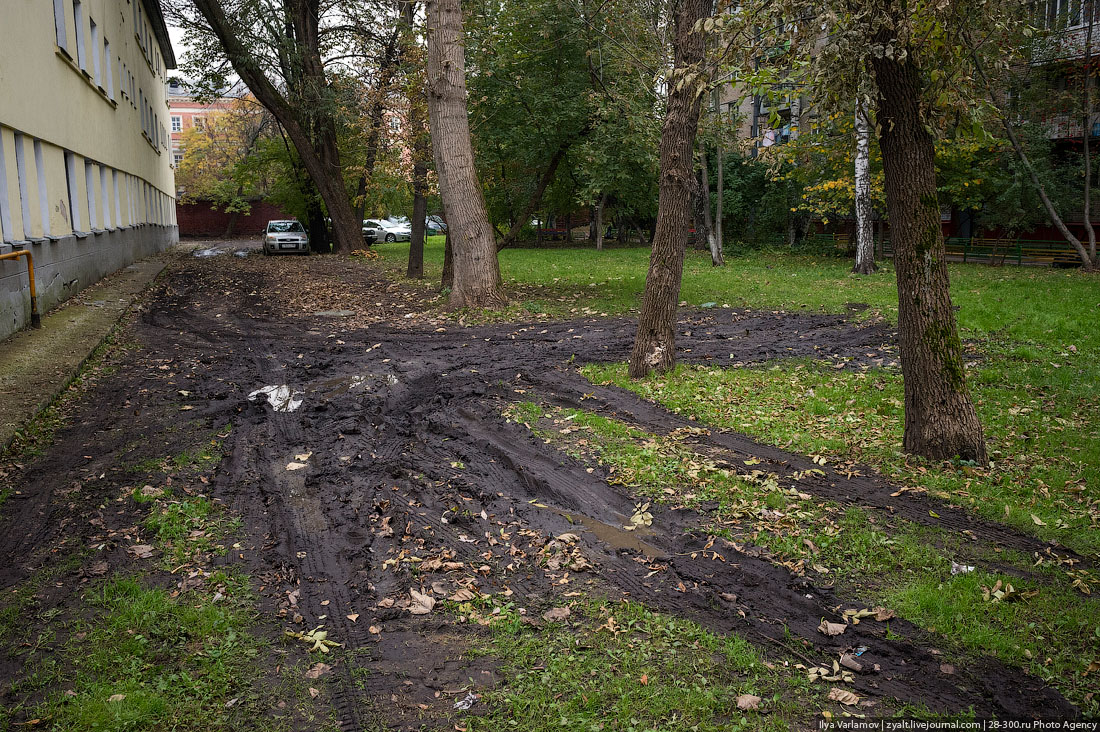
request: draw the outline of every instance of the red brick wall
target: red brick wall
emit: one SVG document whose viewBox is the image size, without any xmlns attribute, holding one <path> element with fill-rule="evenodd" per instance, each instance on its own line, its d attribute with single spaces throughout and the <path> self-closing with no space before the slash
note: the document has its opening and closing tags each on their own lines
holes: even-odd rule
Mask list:
<svg viewBox="0 0 1100 732">
<path fill-rule="evenodd" d="M 269 220 L 288 218 L 278 207 L 265 202 L 253 202 L 250 214 L 232 214 L 213 209 L 209 201 L 190 204 L 177 204 L 176 211 L 180 237 L 223 237 L 233 221 L 233 237 L 258 237 Z"/>
</svg>

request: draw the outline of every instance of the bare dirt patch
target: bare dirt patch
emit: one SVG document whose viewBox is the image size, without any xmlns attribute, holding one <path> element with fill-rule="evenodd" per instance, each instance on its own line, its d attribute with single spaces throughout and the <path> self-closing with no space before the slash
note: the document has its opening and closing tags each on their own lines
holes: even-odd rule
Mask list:
<svg viewBox="0 0 1100 732">
<path fill-rule="evenodd" d="M 693 510 L 653 508 L 652 526 L 627 533 L 637 500 L 608 482 L 603 469 L 576 461 L 500 415 L 507 404 L 532 398 L 605 413 L 661 433 L 693 424 L 618 388 L 594 387 L 575 372 L 579 363 L 625 359 L 635 324 L 622 318 L 469 327 L 422 321 L 418 289 L 385 281 L 360 264 L 329 258 L 265 260 L 224 256 L 183 260 L 165 276 L 129 333 L 141 350 L 98 386 L 47 455 L 20 471 L 21 496 L 3 508 L 0 539 L 0 591 L 18 586 L 64 540 L 84 540 L 104 533 L 88 519 L 93 506 L 123 528 L 137 508 L 109 503 L 130 479 L 118 465 L 134 458 L 135 442 L 171 446 L 174 425 L 188 420 L 204 430 L 231 423 L 221 462 L 205 490 L 242 520 L 237 544 L 220 560 L 250 573 L 265 617 L 298 634 L 323 625 L 352 661 L 334 664 L 324 697 L 344 729 L 363 729 L 380 715 L 389 726 L 407 728 L 447 716 L 461 689 L 499 683 L 491 663 L 464 661 L 455 634 L 470 635 L 437 607 L 415 615 L 411 611 L 470 593 L 506 597 L 537 617 L 571 591 L 629 598 L 722 632 L 735 632 L 809 666 L 824 666 L 866 645 L 848 687 L 885 710 L 909 702 L 938 711 L 1026 717 L 1073 717 L 1075 709 L 1043 682 L 990 658 L 947 673 L 932 636 L 902 620 L 861 623 L 834 637 L 818 631 L 822 621 L 843 622 L 843 610 L 866 606 L 728 543 L 695 533 L 703 518 Z M 683 314 L 679 343 L 685 361 L 726 365 L 789 357 L 830 357 L 844 368 L 873 367 L 892 361 L 894 335 L 886 325 L 831 316 L 718 310 Z M 904 494 L 868 470 L 846 476 L 832 467 L 797 482 L 800 490 L 921 520 L 932 506 L 948 525 L 984 541 L 1032 551 L 1046 545 L 919 495 Z M 757 458 L 786 479 L 815 466 L 809 458 L 762 445 L 736 433 L 715 431 L 695 439 L 716 453 Z M 355 320 L 316 313 L 345 307 L 375 313 Z M 64 475 L 82 479 L 79 503 L 68 496 Z M 287 400 L 270 400 L 264 387 L 284 387 Z M 133 560 L 122 551 L 108 560 L 112 570 Z M 7 679 L 19 673 L 10 665 L 0 668 Z"/>
</svg>

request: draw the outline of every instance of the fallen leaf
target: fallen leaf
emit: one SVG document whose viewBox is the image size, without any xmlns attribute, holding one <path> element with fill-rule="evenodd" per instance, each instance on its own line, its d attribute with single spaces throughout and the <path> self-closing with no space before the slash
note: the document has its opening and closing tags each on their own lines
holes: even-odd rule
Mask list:
<svg viewBox="0 0 1100 732">
<path fill-rule="evenodd" d="M 306 679 L 316 679 L 332 670 L 330 665 L 320 662 L 318 662 L 311 667 L 304 675 Z"/>
<path fill-rule="evenodd" d="M 895 611 L 886 609 L 881 607 L 876 607 L 874 610 L 874 618 L 876 621 L 883 622 L 897 617 Z"/>
<path fill-rule="evenodd" d="M 371 625 L 367 630 L 372 634 L 377 635 L 381 633 L 381 628 L 375 625 Z"/>
<path fill-rule="evenodd" d="M 117 693 L 110 696 L 107 701 L 110 703 L 117 702 L 121 701 L 126 698 L 126 694 Z"/>
<path fill-rule="evenodd" d="M 1036 525 L 1041 526 L 1046 526 L 1047 524 L 1043 521 L 1035 514 L 1030 514 L 1032 520 Z"/>
<path fill-rule="evenodd" d="M 819 632 L 829 636 L 836 636 L 844 633 L 848 626 L 844 623 L 838 623 L 827 621 L 823 619 L 818 627 Z"/>
<path fill-rule="evenodd" d="M 297 462 L 291 462 L 286 465 L 286 471 L 293 471 L 308 467 L 305 463 Z"/>
<path fill-rule="evenodd" d="M 858 703 L 859 697 L 851 691 L 839 688 L 831 688 L 827 698 L 832 701 L 836 701 L 842 704 L 849 705 L 854 705 Z"/>
<path fill-rule="evenodd" d="M 463 602 L 471 600 L 475 597 L 475 593 L 467 588 L 461 588 L 446 599 L 457 602 Z"/>
<path fill-rule="evenodd" d="M 954 666 L 945 663 L 940 666 L 941 673 L 948 675 L 951 675 L 955 673 Z"/>
<path fill-rule="evenodd" d="M 139 544 L 130 546 L 127 550 L 128 552 L 137 558 L 141 559 L 150 558 L 155 548 L 151 545 Z"/>
<path fill-rule="evenodd" d="M 750 694 L 743 694 L 737 697 L 737 708 L 743 711 L 749 711 L 758 709 L 762 699 L 761 697 Z"/>
<path fill-rule="evenodd" d="M 542 617 L 546 620 L 551 622 L 558 621 L 563 621 L 572 615 L 570 609 L 566 607 L 556 607 L 544 612 Z"/>
<path fill-rule="evenodd" d="M 347 619 L 355 623 L 360 615 L 357 613 L 347 614 L 346 617 Z"/>
<path fill-rule="evenodd" d="M 315 698 L 319 696 L 320 692 L 318 689 L 311 687 L 310 686 L 308 690 L 311 697 L 311 698 Z"/>
<path fill-rule="evenodd" d="M 313 453 L 311 451 L 301 454 L 295 455 L 295 460 L 300 462 L 304 462 L 310 459 Z"/>
<path fill-rule="evenodd" d="M 648 675 L 643 673 L 639 679 L 639 683 L 644 686 L 648 686 Z"/>
<path fill-rule="evenodd" d="M 412 602 L 409 609 L 411 614 L 416 615 L 424 615 L 431 612 L 436 602 L 435 598 L 410 588 L 409 592 Z"/>
</svg>

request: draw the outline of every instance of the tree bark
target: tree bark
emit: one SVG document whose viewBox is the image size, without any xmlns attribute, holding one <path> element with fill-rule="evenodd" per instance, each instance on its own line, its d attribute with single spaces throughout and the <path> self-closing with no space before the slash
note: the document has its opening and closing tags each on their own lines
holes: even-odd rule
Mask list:
<svg viewBox="0 0 1100 732">
<path fill-rule="evenodd" d="M 724 266 L 724 234 L 723 213 L 724 191 L 724 149 L 722 143 L 722 136 L 724 128 L 718 96 L 720 92 L 715 88 L 714 95 L 714 110 L 719 119 L 719 133 L 716 154 L 716 186 L 717 190 L 714 223 L 714 242 L 712 250 L 712 266 Z"/>
<path fill-rule="evenodd" d="M 695 24 L 711 12 L 712 0 L 674 0 L 674 71 L 669 90 L 666 114 L 659 146 L 660 170 L 658 212 L 639 323 L 629 363 L 630 378 L 641 378 L 652 372 L 667 372 L 675 366 L 675 343 L 674 330 L 681 283 L 686 236 L 691 216 L 691 198 L 694 185 L 694 148 L 701 108 L 701 92 L 694 83 L 682 83 L 686 70 L 700 67 L 704 54 L 703 35 L 695 30 Z"/>
<path fill-rule="evenodd" d="M 705 146 L 700 146 L 697 157 L 699 164 L 695 182 L 696 188 L 693 198 L 693 214 L 696 233 L 695 248 L 706 248 L 713 253 L 714 239 L 711 216 L 709 194 L 709 175 L 705 150 Z"/>
<path fill-rule="evenodd" d="M 1088 240 L 1088 253 L 1092 269 L 1100 265 L 1096 255 L 1097 246 L 1096 233 L 1091 221 L 1091 185 L 1092 171 L 1090 146 L 1092 101 L 1092 75 L 1091 62 L 1094 25 L 1094 0 L 1084 0 L 1082 11 L 1086 17 L 1087 25 L 1085 47 L 1083 97 L 1083 152 L 1085 171 L 1083 218 Z"/>
<path fill-rule="evenodd" d="M 335 128 L 331 115 L 323 111 L 327 105 L 289 101 L 266 76 L 242 39 L 242 34 L 226 16 L 221 0 L 194 0 L 196 6 L 219 41 L 234 70 L 258 100 L 280 123 L 296 149 L 304 167 L 317 188 L 332 219 L 337 253 L 347 253 L 362 246 L 361 221 L 356 220 L 354 209 L 344 183 L 339 153 L 335 143 Z M 316 96 L 326 84 L 319 48 L 317 0 L 297 0 L 290 4 L 290 24 L 302 61 L 302 82 L 311 88 L 293 90 L 306 97 Z"/>
<path fill-rule="evenodd" d="M 427 74 L 429 119 L 440 192 L 447 213 L 448 229 L 453 242 L 453 282 L 448 304 L 453 308 L 498 306 L 505 302 L 494 234 L 489 222 L 483 195 L 476 173 L 467 114 L 462 10 L 459 0 L 427 0 Z"/>
<path fill-rule="evenodd" d="M 607 194 L 602 194 L 596 207 L 595 218 L 596 236 L 595 234 L 596 250 L 602 250 L 604 242 L 604 214 L 607 198 Z"/>
<path fill-rule="evenodd" d="M 406 68 L 405 90 L 408 107 L 408 127 L 406 139 L 411 140 L 413 171 L 412 181 L 413 195 L 413 205 L 409 254 L 406 277 L 418 279 L 425 277 L 423 261 L 427 206 L 426 200 L 428 163 L 430 156 L 426 116 L 426 102 L 420 64 L 409 61 L 416 46 L 415 25 L 416 0 L 400 0 L 402 24 L 399 35 L 402 61 Z"/>
<path fill-rule="evenodd" d="M 894 57 L 871 58 L 879 94 L 879 110 L 886 193 L 892 233 L 899 300 L 900 355 L 904 385 L 905 407 L 904 449 L 910 453 L 938 460 L 960 458 L 986 464 L 987 454 L 982 428 L 967 388 L 962 353 L 950 294 L 935 177 L 933 140 L 920 113 L 921 84 L 912 48 L 903 62 Z M 894 38 L 875 38 L 885 46 Z"/>
<path fill-rule="evenodd" d="M 441 279 L 441 289 L 449 289 L 453 287 L 454 278 L 452 234 L 449 224 L 445 236 L 445 243 L 444 260 Z"/>
<path fill-rule="evenodd" d="M 873 218 L 871 194 L 870 153 L 870 129 L 866 104 L 862 98 L 857 102 L 855 115 L 856 151 L 854 163 L 855 181 L 856 241 L 856 253 L 855 264 L 852 271 L 859 274 L 870 274 L 878 270 L 874 256 Z"/>
</svg>

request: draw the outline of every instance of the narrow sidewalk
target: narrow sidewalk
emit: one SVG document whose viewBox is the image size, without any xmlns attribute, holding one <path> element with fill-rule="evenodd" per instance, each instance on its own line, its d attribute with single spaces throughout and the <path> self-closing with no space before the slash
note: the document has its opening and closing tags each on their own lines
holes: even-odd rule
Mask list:
<svg viewBox="0 0 1100 732">
<path fill-rule="evenodd" d="M 176 249 L 135 262 L 82 291 L 58 308 L 42 317 L 42 329 L 25 329 L 0 342 L 0 451 L 7 447 L 18 430 L 31 421 L 69 384 L 92 353 L 105 341 L 134 302 L 167 265 Z"/>
</svg>

